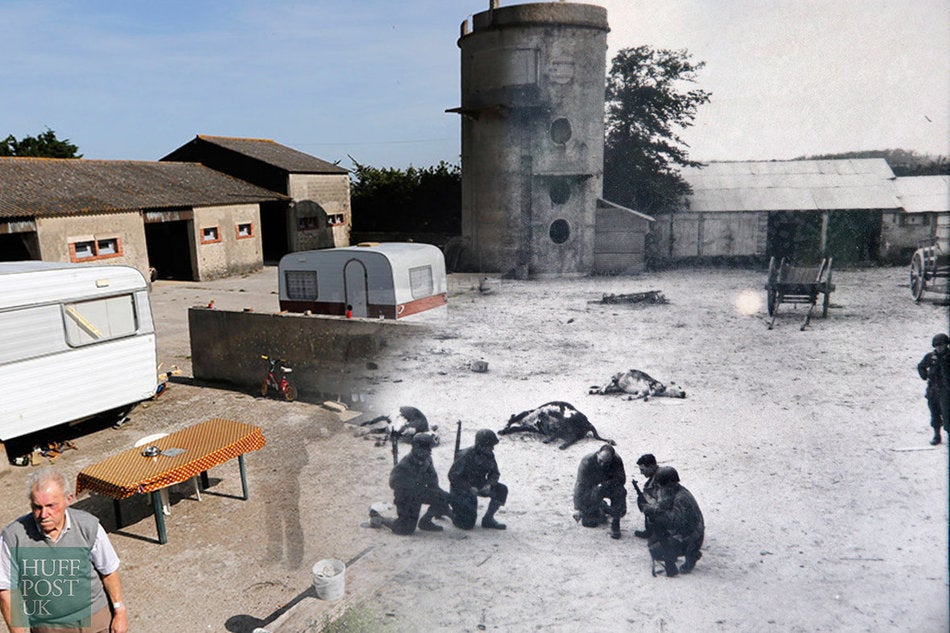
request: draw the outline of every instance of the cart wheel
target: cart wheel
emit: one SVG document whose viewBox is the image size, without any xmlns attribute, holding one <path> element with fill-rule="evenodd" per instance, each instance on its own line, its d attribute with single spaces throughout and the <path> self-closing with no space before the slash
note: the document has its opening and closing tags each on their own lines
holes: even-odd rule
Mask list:
<svg viewBox="0 0 950 633">
<path fill-rule="evenodd" d="M 778 291 L 774 289 L 769 289 L 767 292 L 767 308 L 769 316 L 773 316 L 777 307 L 778 299 Z"/>
<path fill-rule="evenodd" d="M 297 391 L 294 385 L 288 383 L 284 390 L 284 396 L 287 401 L 294 401 L 297 395 Z"/>
<path fill-rule="evenodd" d="M 923 256 L 919 250 L 913 256 L 911 264 L 910 277 L 910 289 L 915 302 L 919 302 L 923 294 L 925 283 L 926 268 Z"/>
<path fill-rule="evenodd" d="M 261 386 L 261 394 L 264 398 L 265 397 L 267 396 L 268 388 L 268 382 L 265 378 Z"/>
</svg>

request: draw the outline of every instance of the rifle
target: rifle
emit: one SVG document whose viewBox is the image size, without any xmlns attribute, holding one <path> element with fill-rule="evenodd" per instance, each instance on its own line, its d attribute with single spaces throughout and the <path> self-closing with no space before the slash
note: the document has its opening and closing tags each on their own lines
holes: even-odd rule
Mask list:
<svg viewBox="0 0 950 633">
<path fill-rule="evenodd" d="M 391 432 L 390 434 L 390 438 L 392 450 L 393 462 L 394 466 L 398 464 L 398 435 Z"/>
<path fill-rule="evenodd" d="M 455 440 L 454 453 L 454 457 L 458 457 L 457 456 L 460 450 L 460 448 L 462 421 L 458 419 L 457 426 L 457 431 Z"/>
<path fill-rule="evenodd" d="M 631 483 L 637 495 L 638 505 L 646 503 L 646 499 L 637 482 L 636 479 L 631 479 Z"/>
</svg>

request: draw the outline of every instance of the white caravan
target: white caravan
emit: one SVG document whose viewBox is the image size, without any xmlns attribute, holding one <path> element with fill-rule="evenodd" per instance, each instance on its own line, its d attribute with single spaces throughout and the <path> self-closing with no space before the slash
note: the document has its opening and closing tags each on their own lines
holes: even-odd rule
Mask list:
<svg viewBox="0 0 950 633">
<path fill-rule="evenodd" d="M 23 262 L 0 262 L 0 441 L 125 407 L 154 396 L 157 388 L 156 340 L 146 280 L 137 269 L 125 266 L 88 265 L 27 261 Z"/>
</svg>

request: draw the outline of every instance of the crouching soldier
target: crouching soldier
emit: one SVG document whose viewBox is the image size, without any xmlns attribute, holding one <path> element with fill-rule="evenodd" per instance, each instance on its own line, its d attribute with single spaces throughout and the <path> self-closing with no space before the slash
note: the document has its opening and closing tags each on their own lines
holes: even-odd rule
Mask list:
<svg viewBox="0 0 950 633">
<path fill-rule="evenodd" d="M 605 444 L 596 452 L 582 458 L 578 471 L 574 492 L 575 519 L 580 521 L 584 527 L 596 527 L 604 524 L 610 516 L 610 536 L 615 539 L 621 538 L 620 520 L 626 513 L 626 505 L 625 472 L 623 462 L 611 445 Z"/>
<path fill-rule="evenodd" d="M 384 525 L 392 530 L 394 534 L 407 535 L 412 534 L 416 528 L 427 531 L 442 531 L 443 527 L 433 523 L 432 518 L 453 517 L 449 504 L 450 494 L 439 487 L 438 476 L 431 458 L 431 449 L 435 442 L 431 434 L 423 433 L 413 436 L 411 452 L 400 460 L 392 469 L 389 482 L 393 492 L 397 515 L 396 519 L 382 516 L 375 509 L 370 509 L 370 525 L 375 528 Z M 421 505 L 429 505 L 426 512 L 420 519 Z"/>
<path fill-rule="evenodd" d="M 702 555 L 700 551 L 704 540 L 704 519 L 699 507 L 691 493 L 684 487 L 680 485 L 677 471 L 671 467 L 660 467 L 656 474 L 657 500 L 645 503 L 644 512 L 652 527 L 648 542 L 648 547 L 653 560 L 663 562 L 667 576 L 672 577 L 678 574 L 691 572 Z M 676 561 L 681 555 L 685 558 L 684 563 L 677 570 Z"/>
<path fill-rule="evenodd" d="M 504 530 L 507 526 L 494 518 L 495 513 L 507 501 L 508 487 L 499 482 L 500 473 L 492 450 L 499 441 L 495 433 L 488 429 L 482 429 L 476 432 L 474 446 L 459 451 L 448 474 L 455 518 L 453 522 L 455 526 L 466 530 L 474 527 L 477 517 L 478 496 L 487 497 L 490 501 L 481 522 L 483 528 Z"/>
</svg>

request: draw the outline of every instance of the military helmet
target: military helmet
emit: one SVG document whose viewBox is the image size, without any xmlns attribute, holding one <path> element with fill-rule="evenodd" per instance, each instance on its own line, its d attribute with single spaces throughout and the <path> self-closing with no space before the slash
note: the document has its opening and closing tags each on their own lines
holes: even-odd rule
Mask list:
<svg viewBox="0 0 950 633">
<path fill-rule="evenodd" d="M 667 466 L 659 468 L 655 476 L 655 481 L 657 485 L 666 485 L 674 483 L 679 483 L 680 479 L 678 473 L 675 468 Z"/>
<path fill-rule="evenodd" d="M 426 448 L 431 449 L 436 443 L 435 437 L 430 432 L 422 432 L 414 435 L 412 439 L 412 443 L 413 447 Z"/>
<path fill-rule="evenodd" d="M 941 344 L 946 345 L 950 345 L 950 336 L 944 333 L 939 333 L 934 336 L 932 340 L 932 346 L 935 347 Z"/>
<path fill-rule="evenodd" d="M 481 429 L 476 432 L 475 439 L 475 445 L 480 446 L 493 446 L 498 444 L 499 440 L 495 432 L 489 429 Z"/>
</svg>

